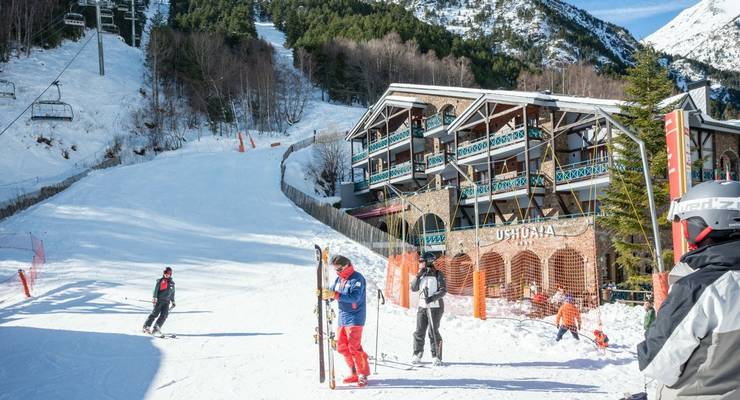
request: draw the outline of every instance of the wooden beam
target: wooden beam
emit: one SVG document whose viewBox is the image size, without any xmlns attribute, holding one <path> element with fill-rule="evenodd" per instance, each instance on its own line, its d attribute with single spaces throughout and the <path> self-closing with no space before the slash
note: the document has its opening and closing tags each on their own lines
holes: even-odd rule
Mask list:
<svg viewBox="0 0 740 400">
<path fill-rule="evenodd" d="M 599 117 L 595 117 L 595 116 L 590 118 L 578 121 L 575 122 L 562 127 L 560 127 L 554 132 L 556 133 L 567 130 L 571 129 L 571 128 L 580 126 L 588 124 L 596 121 L 601 118 Z"/>
<path fill-rule="evenodd" d="M 560 193 L 556 191 L 555 193 L 560 207 L 566 214 L 566 215 L 570 214 L 570 210 L 568 208 L 566 204 L 562 198 Z"/>
</svg>

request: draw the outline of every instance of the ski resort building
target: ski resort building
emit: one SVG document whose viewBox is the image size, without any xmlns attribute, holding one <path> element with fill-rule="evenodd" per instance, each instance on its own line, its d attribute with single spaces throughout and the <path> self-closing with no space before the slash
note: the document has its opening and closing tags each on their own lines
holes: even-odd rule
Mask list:
<svg viewBox="0 0 740 400">
<path fill-rule="evenodd" d="M 600 196 L 612 180 L 611 171 L 620 167 L 612 155 L 612 139 L 621 132 L 599 110 L 611 115 L 620 113 L 619 101 L 530 92 L 393 84 L 350 130 L 345 139 L 351 143 L 352 187 L 343 194 L 343 205 L 349 213 L 404 241 L 441 255 L 451 294 L 472 294 L 475 259 L 485 273 L 485 288 L 487 297 L 523 298 L 541 290 L 551 294 L 560 288 L 575 295 L 582 305 L 594 305 L 601 281 L 620 281 L 622 276 L 606 234 L 599 224 Z M 694 159 L 703 160 L 703 167 L 694 172 L 696 182 L 728 174 L 737 180 L 740 126 L 714 120 L 707 116 L 706 104 L 692 99 L 703 92 L 699 89 L 668 100 L 689 112 Z"/>
</svg>

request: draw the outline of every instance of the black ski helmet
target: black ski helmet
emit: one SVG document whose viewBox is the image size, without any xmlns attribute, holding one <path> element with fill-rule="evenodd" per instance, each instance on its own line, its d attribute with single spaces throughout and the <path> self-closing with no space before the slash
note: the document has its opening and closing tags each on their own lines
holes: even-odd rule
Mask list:
<svg viewBox="0 0 740 400">
<path fill-rule="evenodd" d="M 426 267 L 433 267 L 436 260 L 436 256 L 432 253 L 427 252 L 420 255 L 419 259 L 419 263 L 424 262 Z"/>
<path fill-rule="evenodd" d="M 707 238 L 723 241 L 733 236 L 740 236 L 740 182 L 734 181 L 711 181 L 701 183 L 691 188 L 680 198 L 673 201 L 668 214 L 669 221 L 682 222 L 684 226 L 684 234 L 691 248 L 697 248 Z"/>
<path fill-rule="evenodd" d="M 168 266 L 168 268 L 167 266 L 163 272 L 163 274 L 172 273 L 172 268 Z"/>
</svg>

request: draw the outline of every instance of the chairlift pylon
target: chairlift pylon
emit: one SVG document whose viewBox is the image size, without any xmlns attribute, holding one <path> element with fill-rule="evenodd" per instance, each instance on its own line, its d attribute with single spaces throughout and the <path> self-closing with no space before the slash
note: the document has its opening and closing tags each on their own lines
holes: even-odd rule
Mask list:
<svg viewBox="0 0 740 400">
<path fill-rule="evenodd" d="M 72 121 L 74 118 L 73 108 L 67 103 L 61 101 L 61 92 L 59 82 L 57 80 L 51 84 L 57 88 L 57 99 L 38 100 L 33 103 L 31 109 L 31 120 L 37 121 L 48 120 Z"/>
<path fill-rule="evenodd" d="M 16 99 L 15 90 L 15 86 L 14 82 L 8 81 L 9 80 L 0 79 L 0 98 L 9 98 Z"/>
<path fill-rule="evenodd" d="M 64 24 L 70 26 L 74 26 L 85 27 L 86 23 L 85 19 L 83 15 L 78 13 L 69 12 L 64 15 Z"/>
</svg>

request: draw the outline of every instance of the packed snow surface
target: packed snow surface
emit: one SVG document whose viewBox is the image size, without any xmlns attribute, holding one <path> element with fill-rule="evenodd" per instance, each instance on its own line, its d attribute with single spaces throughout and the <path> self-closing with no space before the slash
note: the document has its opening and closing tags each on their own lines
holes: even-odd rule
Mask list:
<svg viewBox="0 0 740 400">
<path fill-rule="evenodd" d="M 445 316 L 441 325 L 447 365 L 438 369 L 426 365 L 412 372 L 380 366 L 366 389 L 331 390 L 318 382 L 316 347 L 313 342 L 315 294 L 314 243 L 329 247 L 332 254 L 346 254 L 368 278 L 368 322 L 363 345 L 372 355 L 377 320 L 374 288 L 383 286 L 385 261 L 298 210 L 279 190 L 279 161 L 285 147 L 265 147 L 242 154 L 205 139 L 150 162 L 95 172 L 55 197 L 0 223 L 0 232 L 37 232 L 45 242 L 48 263 L 32 300 L 3 303 L 0 312 L 0 342 L 5 344 L 0 360 L 1 399 L 94 398 L 198 399 L 209 398 L 345 398 L 348 390 L 357 398 L 392 398 L 425 399 L 451 395 L 460 399 L 500 398 L 523 399 L 603 399 L 641 390 L 643 380 L 638 371 L 633 348 L 641 336 L 641 310 L 620 306 L 603 307 L 604 330 L 611 335 L 614 348 L 602 355 L 588 340 L 565 339 L 556 343 L 554 327 L 540 322 L 497 320 L 480 321 L 466 316 Z M 177 339 L 156 339 L 139 332 L 149 310 L 152 287 L 165 265 L 174 267 L 178 301 L 164 329 L 178 335 Z M 379 351 L 406 362 L 410 358 L 415 312 L 388 304 L 381 307 Z M 23 259 L 0 257 L 0 273 L 9 276 Z M 346 374 L 346 368 L 338 358 L 338 376 Z"/>
<path fill-rule="evenodd" d="M 341 384 L 334 392 L 318 382 L 317 347 L 313 342 L 315 293 L 314 243 L 329 247 L 331 254 L 346 254 L 367 278 L 368 317 L 363 342 L 366 352 L 402 362 L 410 360 L 416 312 L 388 304 L 377 307 L 376 288 L 384 288 L 385 260 L 311 218 L 283 196 L 280 190 L 280 160 L 289 143 L 331 125 L 359 119 L 354 110 L 312 100 L 303 123 L 289 130 L 291 137 L 256 137 L 257 148 L 238 154 L 236 139 L 211 137 L 189 142 L 183 149 L 158 156 L 152 161 L 94 172 L 65 191 L 0 223 L 0 233 L 32 232 L 44 240 L 47 260 L 32 299 L 5 293 L 0 304 L 0 365 L 1 399 L 287 399 L 396 399 L 607 399 L 641 391 L 644 381 L 637 368 L 634 347 L 642 338 L 642 309 L 610 304 L 585 318 L 591 322 L 600 317 L 613 346 L 602 353 L 587 339 L 554 341 L 555 328 L 543 321 L 502 319 L 504 308 L 492 308 L 486 321 L 477 320 L 458 310 L 470 310 L 469 298 L 446 296 L 449 311 L 441 322 L 446 366 L 431 367 L 427 349 L 424 366 L 408 371 L 387 362 L 371 374 L 369 387 L 359 389 Z M 173 266 L 177 304 L 163 330 L 178 335 L 175 339 L 157 339 L 139 332 L 149 311 L 153 285 L 165 266 Z M 28 264 L 30 254 L 0 248 L 0 280 Z M 337 354 L 337 375 L 341 379 L 348 371 Z M 309 156 L 300 153 L 294 161 L 298 170 Z M 380 334 L 375 347 L 376 328 Z"/>
</svg>

